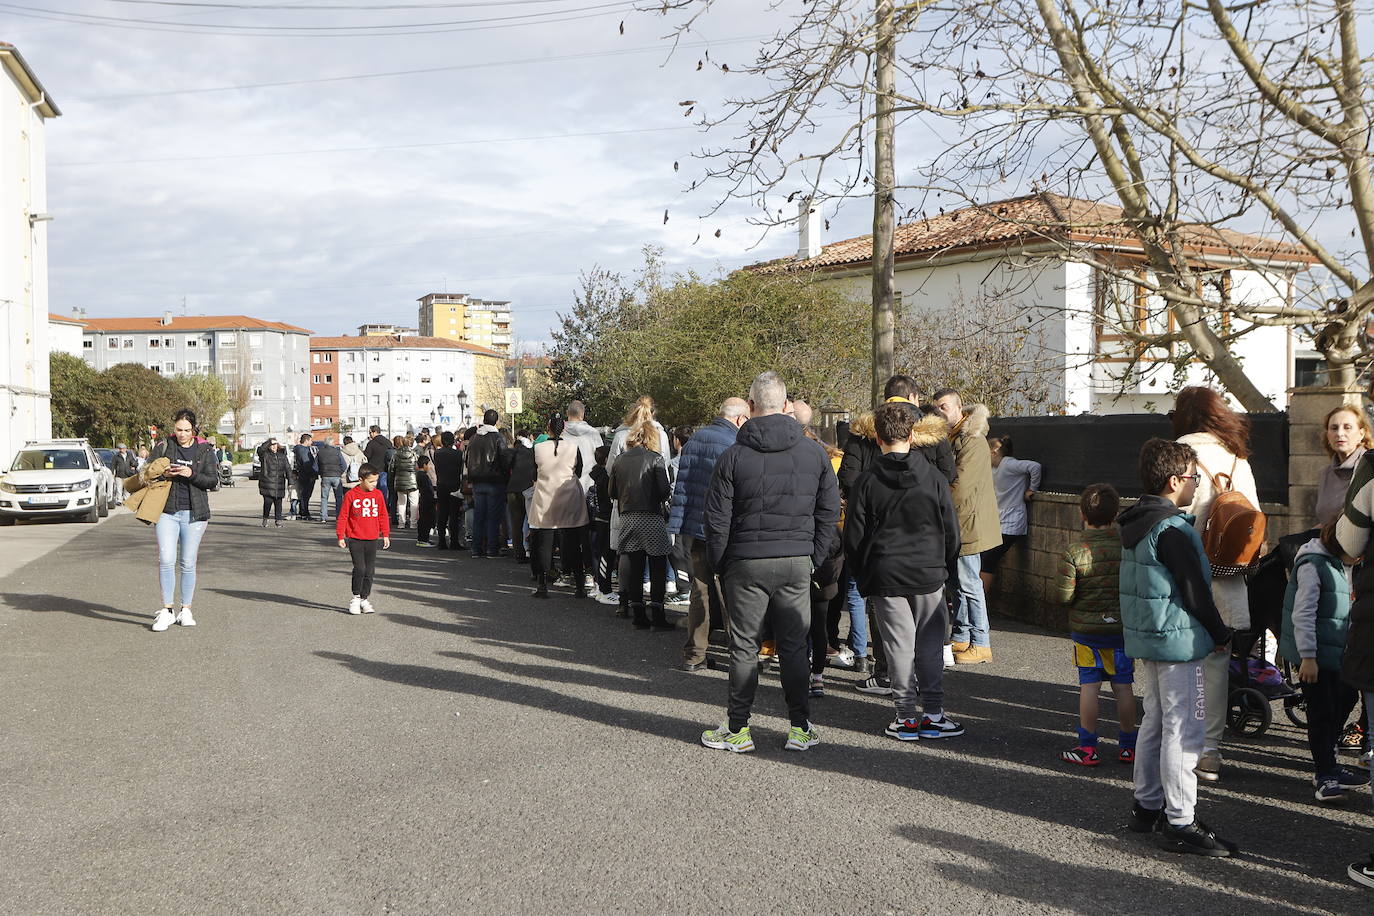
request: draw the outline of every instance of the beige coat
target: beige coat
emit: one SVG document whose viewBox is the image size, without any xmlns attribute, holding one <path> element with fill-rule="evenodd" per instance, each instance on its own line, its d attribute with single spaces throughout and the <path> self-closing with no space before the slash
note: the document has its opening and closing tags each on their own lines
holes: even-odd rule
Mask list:
<svg viewBox="0 0 1374 916">
<path fill-rule="evenodd" d="M 536 444 L 533 449 L 537 474 L 529 517 L 529 526 L 534 529 L 557 529 L 583 527 L 589 522 L 584 491 L 580 480 L 574 471 L 579 452 L 576 441 L 550 439 Z"/>
<path fill-rule="evenodd" d="M 987 440 L 989 410 L 980 404 L 964 408 L 964 420 L 949 434 L 956 458 L 958 476 L 952 487 L 952 496 L 960 526 L 961 542 L 960 556 L 969 556 L 999 546 L 1002 542 L 998 505 L 993 480 L 990 450 Z"/>
<path fill-rule="evenodd" d="M 172 463 L 164 456 L 145 463 L 138 473 L 122 481 L 125 490 L 131 494 L 125 502 L 125 506 L 135 513 L 135 517 L 147 524 L 155 524 L 163 512 L 171 487 L 171 482 L 161 479 Z"/>
</svg>

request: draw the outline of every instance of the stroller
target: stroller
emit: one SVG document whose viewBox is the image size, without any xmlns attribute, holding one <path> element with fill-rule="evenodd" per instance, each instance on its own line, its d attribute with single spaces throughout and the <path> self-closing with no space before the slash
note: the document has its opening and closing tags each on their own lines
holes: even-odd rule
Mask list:
<svg viewBox="0 0 1374 916">
<path fill-rule="evenodd" d="M 232 463 L 226 460 L 219 463 L 219 478 L 221 486 L 234 487 L 236 483 L 233 473 Z"/>
<path fill-rule="evenodd" d="M 1285 715 L 1296 727 L 1305 729 L 1307 725 L 1305 706 L 1301 692 L 1294 687 L 1296 672 L 1286 660 L 1281 660 L 1277 666 L 1267 661 L 1260 650 L 1266 630 L 1276 635 L 1281 631 L 1283 606 L 1290 571 L 1298 549 L 1314 536 L 1315 532 L 1304 532 L 1282 537 L 1275 548 L 1259 560 L 1247 579 L 1248 602 L 1252 629 L 1235 633 L 1229 670 L 1227 725 L 1234 734 L 1249 737 L 1263 736 L 1272 723 L 1272 702 L 1281 701 Z"/>
</svg>

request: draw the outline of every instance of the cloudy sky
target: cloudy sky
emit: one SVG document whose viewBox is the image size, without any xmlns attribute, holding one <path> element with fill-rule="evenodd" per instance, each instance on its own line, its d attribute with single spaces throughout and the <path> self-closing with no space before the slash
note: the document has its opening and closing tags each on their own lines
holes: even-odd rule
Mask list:
<svg viewBox="0 0 1374 916">
<path fill-rule="evenodd" d="M 684 193 L 694 173 L 689 158 L 709 141 L 677 105 L 687 97 L 709 104 L 737 88 L 739 77 L 696 67 L 700 46 L 669 56 L 665 20 L 604 0 L 40 0 L 31 4 L 0 3 L 0 38 L 18 46 L 64 113 L 48 125 L 51 307 L 56 313 L 84 307 L 90 316 L 155 315 L 167 309 L 195 314 L 242 313 L 296 323 L 326 335 L 350 331 L 364 321 L 416 322 L 416 298 L 440 290 L 513 301 L 519 340 L 544 343 L 557 310 L 568 307 L 578 272 L 594 265 L 630 272 L 646 244 L 663 246 L 672 267 L 709 272 L 795 251 L 795 234 L 781 230 L 760 243 L 740 206 L 700 221 L 713 202 L 712 192 Z M 698 30 L 717 60 L 745 59 L 778 24 L 764 0 L 731 0 L 727 14 L 711 14 Z M 856 203 L 833 222 L 832 239 L 866 232 L 871 212 Z M 394 25 L 411 34 L 325 35 L 319 27 Z M 358 12 L 318 8 L 388 4 L 415 8 Z"/>
</svg>

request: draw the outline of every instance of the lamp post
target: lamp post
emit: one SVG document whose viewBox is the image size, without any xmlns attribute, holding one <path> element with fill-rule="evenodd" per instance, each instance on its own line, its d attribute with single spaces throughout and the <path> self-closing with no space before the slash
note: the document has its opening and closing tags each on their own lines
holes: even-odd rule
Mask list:
<svg viewBox="0 0 1374 916">
<path fill-rule="evenodd" d="M 457 397 L 458 409 L 459 407 L 460 426 L 465 427 L 469 424 L 468 408 L 469 397 L 464 387 L 460 389 Z"/>
</svg>

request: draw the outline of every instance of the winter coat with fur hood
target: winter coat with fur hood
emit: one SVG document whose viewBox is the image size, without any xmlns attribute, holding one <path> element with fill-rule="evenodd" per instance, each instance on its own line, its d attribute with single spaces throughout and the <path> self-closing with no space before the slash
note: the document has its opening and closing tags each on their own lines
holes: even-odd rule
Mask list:
<svg viewBox="0 0 1374 916">
<path fill-rule="evenodd" d="M 949 434 L 956 461 L 957 478 L 952 484 L 953 503 L 958 517 L 961 537 L 960 556 L 970 556 L 999 546 L 1002 542 L 998 503 L 994 486 L 990 450 L 987 440 L 989 411 L 984 405 L 976 404 L 963 408 L 964 418 Z"/>
<path fill-rule="evenodd" d="M 857 417 L 850 425 L 851 436 L 845 447 L 838 474 L 841 492 L 847 496 L 858 477 L 875 462 L 881 453 L 878 446 L 873 412 L 868 412 Z M 913 452 L 918 452 L 930 462 L 947 483 L 953 484 L 958 474 L 954 452 L 948 438 L 948 425 L 939 414 L 931 414 L 920 417 L 914 428 Z"/>
</svg>

